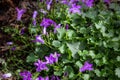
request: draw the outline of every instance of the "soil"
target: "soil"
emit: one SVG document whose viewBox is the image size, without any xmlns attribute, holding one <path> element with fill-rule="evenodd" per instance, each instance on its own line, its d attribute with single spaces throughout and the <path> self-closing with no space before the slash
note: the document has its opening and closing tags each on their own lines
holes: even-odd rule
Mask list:
<svg viewBox="0 0 120 80">
<path fill-rule="evenodd" d="M 20 28 L 26 26 L 28 26 L 30 22 L 32 14 L 33 11 L 37 9 L 37 0 L 0 0 L 0 58 L 3 58 L 5 53 L 9 50 L 8 49 L 6 43 L 6 42 L 11 41 L 12 41 L 11 38 L 11 34 L 6 33 L 1 29 L 3 28 L 12 27 L 16 27 L 17 25 L 18 29 L 20 26 Z M 22 18 L 23 26 L 19 25 L 22 23 L 18 21 L 16 21 L 17 15 L 16 9 L 17 7 L 21 9 L 26 9 L 27 12 L 24 14 L 23 14 Z M 11 77 L 7 79 L 2 79 L 5 80 L 17 80 L 13 77 Z M 1 75 L 4 73 L 0 71 L 0 78 L 1 76 Z M 0 65 L 1 67 L 1 62 Z M 0 79 L 1 80 L 1 78 Z"/>
<path fill-rule="evenodd" d="M 16 9 L 17 7 L 21 9 L 26 9 L 26 13 L 24 15 L 23 13 L 22 20 L 23 26 L 21 27 L 28 26 L 29 24 L 31 19 L 32 13 L 33 11 L 37 9 L 37 0 L 0 0 L 0 52 L 4 51 L 1 49 L 1 46 L 5 46 L 3 45 L 8 41 L 10 41 L 10 36 L 12 35 L 5 33 L 2 29 L 2 28 L 13 27 L 18 27 L 18 28 L 22 26 L 20 26 L 21 22 L 16 21 L 17 15 Z"/>
</svg>

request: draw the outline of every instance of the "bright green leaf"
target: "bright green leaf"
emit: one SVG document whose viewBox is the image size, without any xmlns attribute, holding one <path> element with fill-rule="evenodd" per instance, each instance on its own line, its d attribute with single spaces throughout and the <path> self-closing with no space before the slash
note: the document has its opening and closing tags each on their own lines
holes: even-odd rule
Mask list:
<svg viewBox="0 0 120 80">
<path fill-rule="evenodd" d="M 54 40 L 52 43 L 52 45 L 56 47 L 60 47 L 61 45 L 60 41 Z"/>
<path fill-rule="evenodd" d="M 69 48 L 72 53 L 72 57 L 75 57 L 76 54 L 79 50 L 80 42 L 77 42 L 73 43 L 67 43 L 68 48 Z"/>
<path fill-rule="evenodd" d="M 60 28 L 58 29 L 57 30 L 57 36 L 59 40 L 62 40 L 64 37 L 66 33 L 66 30 L 64 28 Z"/>
<path fill-rule="evenodd" d="M 59 48 L 60 52 L 63 53 L 65 52 L 66 48 L 64 44 L 60 47 Z"/>
<path fill-rule="evenodd" d="M 120 61 L 120 56 L 117 56 L 117 61 Z"/>
<path fill-rule="evenodd" d="M 39 58 L 33 54 L 29 54 L 31 55 L 27 56 L 27 62 L 34 62 Z"/>
<path fill-rule="evenodd" d="M 115 74 L 120 78 L 120 68 L 116 68 L 115 70 Z"/>
<path fill-rule="evenodd" d="M 82 67 L 82 63 L 79 61 L 78 60 L 75 64 L 79 67 Z"/>
<path fill-rule="evenodd" d="M 63 70 L 58 70 L 60 71 L 56 71 L 55 70 L 54 75 L 59 76 L 61 76 L 63 72 L 61 71 Z"/>
<path fill-rule="evenodd" d="M 83 76 L 84 80 L 89 80 L 90 77 L 89 74 L 83 74 Z"/>
</svg>

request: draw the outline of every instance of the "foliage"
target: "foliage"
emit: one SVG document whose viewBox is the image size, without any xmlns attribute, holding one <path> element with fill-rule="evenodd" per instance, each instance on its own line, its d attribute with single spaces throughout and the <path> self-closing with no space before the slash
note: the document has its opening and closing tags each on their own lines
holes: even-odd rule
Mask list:
<svg viewBox="0 0 120 80">
<path fill-rule="evenodd" d="M 15 42 L 16 43 L 12 46 L 22 47 L 18 50 L 12 51 L 10 49 L 10 52 L 6 53 L 8 57 L 9 54 L 15 56 L 9 56 L 9 60 L 8 58 L 5 63 L 4 61 L 4 66 L 2 66 L 3 70 L 2 71 L 6 72 L 10 70 L 11 70 L 13 66 L 16 70 L 11 73 L 15 73 L 16 74 L 13 74 L 18 76 L 20 71 L 26 70 L 30 70 L 33 75 L 33 79 L 37 78 L 39 75 L 44 77 L 49 76 L 51 77 L 53 75 L 58 76 L 63 80 L 98 80 L 96 79 L 103 80 L 119 80 L 120 76 L 120 55 L 119 57 L 120 49 L 120 18 L 120 5 L 116 3 L 112 3 L 108 4 L 108 6 L 101 0 L 100 2 L 96 3 L 93 7 L 89 8 L 82 4 L 83 5 L 81 9 L 81 14 L 76 13 L 74 14 L 68 12 L 69 7 L 60 3 L 54 3 L 54 5 L 51 9 L 46 16 L 46 17 L 51 19 L 55 21 L 57 24 L 61 24 L 61 27 L 57 29 L 57 33 L 54 33 L 54 28 L 52 24 L 47 30 L 48 34 L 46 35 L 42 34 L 42 29 L 44 28 L 40 26 L 38 22 L 36 26 L 33 26 L 33 24 L 30 24 L 28 28 L 28 33 L 25 32 L 24 35 L 20 35 L 19 29 L 7 28 L 3 28 L 4 32 L 11 33 L 13 42 Z M 49 54 L 54 52 L 57 52 L 61 54 L 61 55 L 57 63 L 51 65 L 47 65 L 49 69 L 50 70 L 38 72 L 35 71 L 34 61 L 35 62 L 39 59 L 45 61 L 45 56 Z M 93 70 L 91 71 L 80 72 L 79 69 L 83 66 L 85 61 L 89 61 L 93 66 Z M 42 44 L 38 42 L 32 42 L 32 40 L 35 40 L 35 36 L 40 35 L 40 33 L 45 42 L 46 43 Z M 17 41 L 21 41 L 22 45 L 17 44 Z M 70 28 L 66 29 L 66 28 L 66 24 L 68 24 Z M 14 61 L 14 67 L 10 62 L 10 61 Z M 43 15 L 40 12 L 39 15 Z M 20 79 L 20 76 L 16 78 Z M 61 5 L 59 6 L 56 5 Z M 64 74 L 66 73 L 67 75 Z"/>
</svg>

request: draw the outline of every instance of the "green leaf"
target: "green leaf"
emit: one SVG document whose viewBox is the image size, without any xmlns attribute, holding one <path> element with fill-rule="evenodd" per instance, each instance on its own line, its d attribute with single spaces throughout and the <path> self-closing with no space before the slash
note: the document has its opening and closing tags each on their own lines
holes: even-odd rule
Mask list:
<svg viewBox="0 0 120 80">
<path fill-rule="evenodd" d="M 115 75 L 119 76 L 117 77 L 120 78 L 120 68 L 116 68 L 115 71 Z"/>
<path fill-rule="evenodd" d="M 115 51 L 118 51 L 119 49 L 119 42 L 113 41 L 111 42 L 109 42 L 108 47 L 113 48 L 114 48 Z"/>
<path fill-rule="evenodd" d="M 117 56 L 117 61 L 120 61 L 120 56 Z"/>
<path fill-rule="evenodd" d="M 93 19 L 95 18 L 97 13 L 95 12 L 97 11 L 93 10 L 91 11 L 87 11 L 85 15 L 87 17 Z"/>
<path fill-rule="evenodd" d="M 107 74 L 107 69 L 102 69 L 101 72 L 101 74 L 104 78 Z"/>
<path fill-rule="evenodd" d="M 92 58 L 93 59 L 94 59 L 96 55 L 95 54 L 93 50 L 91 50 L 90 49 L 89 54 Z"/>
<path fill-rule="evenodd" d="M 69 78 L 73 78 L 75 74 L 74 73 L 70 73 L 69 76 Z"/>
<path fill-rule="evenodd" d="M 79 61 L 78 60 L 75 64 L 79 67 L 82 67 L 82 63 Z"/>
<path fill-rule="evenodd" d="M 25 61 L 30 62 L 35 62 L 38 58 L 38 57 L 31 53 L 28 57 L 27 55 L 27 60 Z"/>
<path fill-rule="evenodd" d="M 80 42 L 77 42 L 73 43 L 67 43 L 68 48 L 69 48 L 72 53 L 72 57 L 75 57 L 76 54 L 79 50 Z"/>
<path fill-rule="evenodd" d="M 63 72 L 61 71 L 63 70 L 58 70 L 60 71 L 56 71 L 55 70 L 54 75 L 59 76 L 61 76 Z"/>
<path fill-rule="evenodd" d="M 101 66 L 102 64 L 102 63 L 99 59 L 95 59 L 94 62 L 95 62 L 97 66 Z"/>
<path fill-rule="evenodd" d="M 63 71 L 69 73 L 69 78 L 73 78 L 74 74 L 74 71 L 72 67 L 70 66 L 65 66 L 63 70 L 65 70 Z"/>
<path fill-rule="evenodd" d="M 29 31 L 32 35 L 33 34 L 37 32 L 37 28 L 33 27 L 29 27 Z"/>
<path fill-rule="evenodd" d="M 99 21 L 99 23 L 95 23 L 95 27 L 98 29 L 100 29 L 101 33 L 105 33 L 106 29 L 104 25 L 103 26 L 103 21 Z"/>
<path fill-rule="evenodd" d="M 67 35 L 69 39 L 73 39 L 73 36 L 74 38 L 76 34 L 75 33 L 73 30 L 67 30 L 66 36 Z"/>
<path fill-rule="evenodd" d="M 85 27 L 81 27 L 80 29 L 80 33 L 84 34 L 88 32 L 87 31 Z"/>
<path fill-rule="evenodd" d="M 81 56 L 87 56 L 88 55 L 88 51 L 86 50 L 82 50 L 84 51 L 79 50 L 78 54 Z"/>
<path fill-rule="evenodd" d="M 101 76 L 101 72 L 97 69 L 95 70 L 94 71 L 99 78 Z"/>
<path fill-rule="evenodd" d="M 120 6 L 119 5 L 115 3 L 111 3 L 109 7 L 110 8 L 116 10 L 120 11 L 118 10 L 120 10 Z"/>
<path fill-rule="evenodd" d="M 33 80 L 34 80 L 38 77 L 40 73 L 38 72 L 37 72 L 33 74 Z"/>
<path fill-rule="evenodd" d="M 66 72 L 70 73 L 74 72 L 72 67 L 70 66 L 66 66 L 63 68 L 64 72 Z"/>
<path fill-rule="evenodd" d="M 61 42 L 57 40 L 54 40 L 52 43 L 52 45 L 56 47 L 60 47 L 61 46 Z"/>
<path fill-rule="evenodd" d="M 84 80 L 89 80 L 90 77 L 89 74 L 84 74 L 83 77 Z"/>
<path fill-rule="evenodd" d="M 62 40 L 64 37 L 66 33 L 66 30 L 64 28 L 60 28 L 58 29 L 57 30 L 57 36 L 59 40 Z"/>
<path fill-rule="evenodd" d="M 107 64 L 107 57 L 103 56 L 105 57 L 102 57 L 102 62 L 103 64 Z"/>
<path fill-rule="evenodd" d="M 66 48 L 64 44 L 60 47 L 59 48 L 60 52 L 63 53 L 65 52 Z"/>
</svg>

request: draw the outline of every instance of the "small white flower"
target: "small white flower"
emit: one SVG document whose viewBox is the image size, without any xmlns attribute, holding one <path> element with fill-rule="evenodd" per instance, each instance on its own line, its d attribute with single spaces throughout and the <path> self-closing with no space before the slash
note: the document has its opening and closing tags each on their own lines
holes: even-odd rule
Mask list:
<svg viewBox="0 0 120 80">
<path fill-rule="evenodd" d="M 7 74 L 3 74 L 2 77 L 4 78 L 8 78 L 12 76 L 12 74 L 10 73 L 5 73 Z"/>
</svg>

